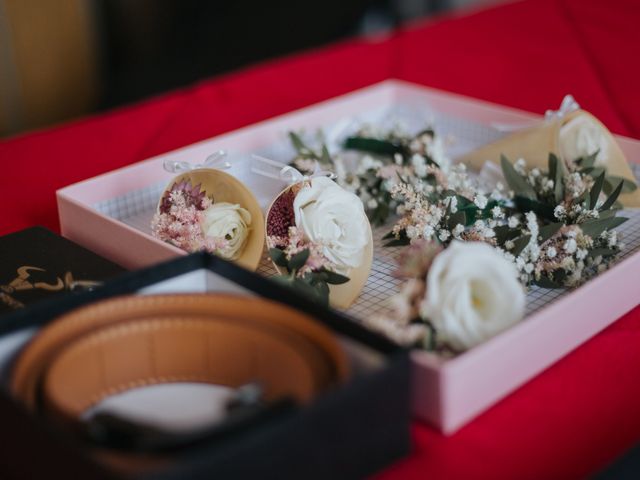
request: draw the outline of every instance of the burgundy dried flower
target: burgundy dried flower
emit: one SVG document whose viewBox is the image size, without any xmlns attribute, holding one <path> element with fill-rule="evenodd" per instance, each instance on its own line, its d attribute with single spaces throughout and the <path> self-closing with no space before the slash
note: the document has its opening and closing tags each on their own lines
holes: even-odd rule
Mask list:
<svg viewBox="0 0 640 480">
<path fill-rule="evenodd" d="M 278 197 L 274 202 L 268 214 L 267 221 L 267 235 L 278 237 L 288 237 L 289 227 L 296 225 L 295 224 L 295 215 L 293 205 L 295 195 L 291 188 Z"/>
</svg>

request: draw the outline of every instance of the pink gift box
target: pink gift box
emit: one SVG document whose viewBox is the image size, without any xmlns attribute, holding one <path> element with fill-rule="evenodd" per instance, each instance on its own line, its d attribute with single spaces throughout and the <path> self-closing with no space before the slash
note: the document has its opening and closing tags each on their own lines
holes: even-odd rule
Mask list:
<svg viewBox="0 0 640 480">
<path fill-rule="evenodd" d="M 254 190 L 263 209 L 284 185 L 251 174 L 248 154 L 269 152 L 270 145 L 286 142 L 286 131 L 332 126 L 351 118 L 368 120 L 385 118 L 385 109 L 404 107 L 424 111 L 424 118 L 434 114 L 436 131 L 441 124 L 459 134 L 457 153 L 463 153 L 490 131 L 499 136 L 501 129 L 528 125 L 542 118 L 538 115 L 400 81 L 391 80 L 177 150 L 67 187 L 57 192 L 61 228 L 64 236 L 127 268 L 139 268 L 185 253 L 148 235 L 148 221 L 161 191 L 174 175 L 163 170 L 163 161 L 170 160 L 200 163 L 215 150 L 224 149 L 232 153 L 231 158 L 244 158 L 229 170 Z M 613 322 L 640 302 L 640 289 L 636 283 L 640 269 L 640 249 L 634 246 L 616 266 L 579 288 L 536 310 L 520 323 L 487 342 L 451 359 L 444 359 L 425 351 L 414 351 L 414 414 L 446 433 L 453 432 Z M 640 157 L 640 141 L 616 136 L 619 145 L 631 161 Z M 607 303 L 599 301 L 603 291 L 607 291 Z"/>
</svg>

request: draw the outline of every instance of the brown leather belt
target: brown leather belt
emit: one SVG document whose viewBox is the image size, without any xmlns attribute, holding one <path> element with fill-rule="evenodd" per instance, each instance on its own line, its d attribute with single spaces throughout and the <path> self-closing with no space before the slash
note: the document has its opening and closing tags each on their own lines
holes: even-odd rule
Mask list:
<svg viewBox="0 0 640 480">
<path fill-rule="evenodd" d="M 13 395 L 34 411 L 41 411 L 57 422 L 77 422 L 84 411 L 109 396 L 140 386 L 174 382 L 200 382 L 237 387 L 256 381 L 262 386 L 266 402 L 289 396 L 299 402 L 307 402 L 320 392 L 345 380 L 348 374 L 348 365 L 343 351 L 332 333 L 307 315 L 279 303 L 259 298 L 219 294 L 176 294 L 170 295 L 119 297 L 75 310 L 59 318 L 41 330 L 20 354 L 14 366 L 11 387 Z"/>
</svg>

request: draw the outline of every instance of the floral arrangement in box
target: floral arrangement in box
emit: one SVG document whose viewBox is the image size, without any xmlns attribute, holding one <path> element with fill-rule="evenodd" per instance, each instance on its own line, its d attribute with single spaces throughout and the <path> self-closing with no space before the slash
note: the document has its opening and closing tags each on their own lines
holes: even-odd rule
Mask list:
<svg viewBox="0 0 640 480">
<path fill-rule="evenodd" d="M 491 192 L 485 193 L 478 189 L 462 192 L 449 188 L 446 175 L 439 176 L 436 184 L 418 185 L 404 182 L 392 188 L 391 195 L 398 203 L 400 216 L 389 235 L 396 243 L 411 245 L 401 257 L 397 274 L 405 280 L 402 290 L 393 300 L 393 314 L 368 319 L 368 324 L 404 344 L 414 344 L 446 354 L 460 352 L 483 342 L 522 319 L 525 306 L 525 289 L 532 285 L 548 288 L 573 288 L 606 269 L 623 247 L 615 228 L 628 219 L 616 215 L 621 205 L 616 201 L 626 184 L 622 179 L 608 195 L 604 190 L 607 172 L 590 170 L 595 155 L 575 160 L 575 169 L 569 169 L 553 154 L 549 154 L 547 170 L 527 169 L 525 160 L 520 159 L 513 164 L 504 156 L 501 162 L 502 174 L 507 185 L 497 183 Z"/>
<path fill-rule="evenodd" d="M 227 152 L 220 150 L 208 156 L 203 164 L 193 165 L 185 161 L 165 160 L 164 169 L 172 173 L 178 173 L 167 186 L 161 195 L 154 215 L 151 222 L 151 232 L 154 237 L 188 252 L 205 251 L 234 262 L 243 267 L 254 270 L 258 267 L 264 246 L 264 230 L 262 209 L 254 195 L 241 181 L 223 170 L 231 168 L 231 164 L 226 160 Z"/>
<path fill-rule="evenodd" d="M 268 211 L 266 219 L 266 239 L 272 261 L 281 273 L 275 280 L 291 286 L 300 292 L 326 304 L 330 301 L 335 306 L 346 307 L 353 302 L 364 285 L 371 266 L 372 248 L 371 230 L 361 202 L 355 195 L 345 190 L 328 177 L 318 176 L 297 182 L 285 189 L 274 201 Z M 330 286 L 337 286 L 331 291 Z"/>
<path fill-rule="evenodd" d="M 226 202 L 213 202 L 201 188 L 200 184 L 194 186 L 188 179 L 173 183 L 162 196 L 158 209 L 152 220 L 152 236 L 189 252 L 206 251 L 230 260 L 237 260 L 245 247 L 252 221 L 251 213 L 240 205 Z"/>
<path fill-rule="evenodd" d="M 529 168 L 522 157 L 514 163 L 502 156 L 499 170 L 487 163 L 479 173 L 467 171 L 466 164 L 451 162 L 443 150 L 444 143 L 430 127 L 413 137 L 397 131 L 379 133 L 366 128 L 345 140 L 342 151 L 330 153 L 325 144 L 315 151 L 295 132 L 289 135 L 297 153 L 291 164 L 305 171 L 312 169 L 315 162 L 336 173 L 337 182 L 360 198 L 373 224 L 381 225 L 394 218 L 385 246 L 406 246 L 399 258 L 396 275 L 403 280 L 399 293 L 390 299 L 391 313 L 362 319 L 366 324 L 402 344 L 418 346 L 445 355 L 455 355 L 487 340 L 521 320 L 526 306 L 526 290 L 532 286 L 547 288 L 574 288 L 608 268 L 624 246 L 616 228 L 628 219 L 617 215 L 621 207 L 619 195 L 635 191 L 636 185 L 627 178 L 609 175 L 599 150 L 580 151 L 581 156 L 560 158 L 554 153 L 548 153 L 546 168 Z M 354 150 L 360 153 L 353 169 L 345 168 L 345 156 Z"/>
</svg>

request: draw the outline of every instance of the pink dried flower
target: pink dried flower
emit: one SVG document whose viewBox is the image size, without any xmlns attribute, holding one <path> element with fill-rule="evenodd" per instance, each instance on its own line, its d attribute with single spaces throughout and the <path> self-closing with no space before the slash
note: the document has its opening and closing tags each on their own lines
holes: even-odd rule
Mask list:
<svg viewBox="0 0 640 480">
<path fill-rule="evenodd" d="M 203 204 L 206 194 L 201 188 L 201 184 L 199 184 L 194 187 L 189 180 L 182 180 L 184 181 L 174 183 L 170 189 L 164 194 L 159 207 L 160 213 L 168 213 L 172 206 L 176 205 L 179 201 L 184 201 L 184 207 L 194 206 L 199 210 L 206 208 Z"/>
</svg>

